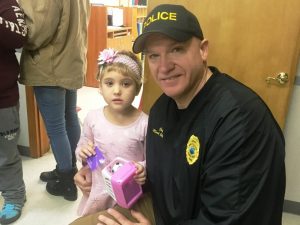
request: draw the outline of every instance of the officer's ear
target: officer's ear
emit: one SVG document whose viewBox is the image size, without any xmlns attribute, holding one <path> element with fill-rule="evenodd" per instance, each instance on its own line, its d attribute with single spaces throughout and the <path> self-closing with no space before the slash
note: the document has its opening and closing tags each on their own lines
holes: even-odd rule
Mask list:
<svg viewBox="0 0 300 225">
<path fill-rule="evenodd" d="M 204 39 L 200 41 L 200 53 L 202 57 L 203 61 L 207 61 L 208 55 L 208 49 L 209 43 L 207 39 Z"/>
</svg>

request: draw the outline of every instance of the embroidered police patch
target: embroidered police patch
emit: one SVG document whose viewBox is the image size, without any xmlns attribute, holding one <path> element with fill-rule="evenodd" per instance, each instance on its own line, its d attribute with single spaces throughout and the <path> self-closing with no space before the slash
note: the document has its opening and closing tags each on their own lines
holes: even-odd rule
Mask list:
<svg viewBox="0 0 300 225">
<path fill-rule="evenodd" d="M 186 157 L 187 161 L 189 164 L 190 165 L 194 164 L 197 160 L 199 156 L 200 147 L 200 143 L 198 137 L 194 135 L 192 135 L 189 139 L 189 140 L 187 144 L 186 151 Z"/>
</svg>

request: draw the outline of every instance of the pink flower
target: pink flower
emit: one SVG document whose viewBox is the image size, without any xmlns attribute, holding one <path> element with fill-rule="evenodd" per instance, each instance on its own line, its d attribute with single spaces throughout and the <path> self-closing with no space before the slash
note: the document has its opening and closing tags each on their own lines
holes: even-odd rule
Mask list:
<svg viewBox="0 0 300 225">
<path fill-rule="evenodd" d="M 115 51 L 115 50 L 111 48 L 107 48 L 100 52 L 98 59 L 98 65 L 108 64 L 113 62 L 114 58 L 116 57 L 117 51 Z"/>
</svg>

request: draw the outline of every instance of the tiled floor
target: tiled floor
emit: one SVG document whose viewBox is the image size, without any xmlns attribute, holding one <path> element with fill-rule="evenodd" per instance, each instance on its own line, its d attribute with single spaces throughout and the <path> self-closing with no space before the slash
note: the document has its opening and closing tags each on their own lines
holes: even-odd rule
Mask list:
<svg viewBox="0 0 300 225">
<path fill-rule="evenodd" d="M 27 157 L 23 157 L 24 178 L 27 190 L 27 201 L 20 219 L 12 224 L 17 225 L 51 225 L 55 224 L 60 225 L 67 225 L 77 217 L 76 212 L 81 196 L 80 191 L 78 200 L 74 202 L 67 201 L 60 197 L 53 196 L 47 193 L 45 189 L 46 184 L 39 180 L 39 175 L 42 171 L 51 170 L 55 167 L 55 162 L 52 153 L 48 153 L 39 159 L 35 159 Z M 85 87 L 79 90 L 78 102 L 78 106 L 82 108 L 82 109 L 79 113 L 80 120 L 82 121 L 86 114 L 90 109 L 99 107 L 104 104 L 102 99 L 96 88 L 89 88 Z M 283 225 L 300 225 L 300 216 L 291 214 L 283 213 Z M 139 96 L 134 103 L 137 107 L 139 100 Z M 3 201 L 0 196 L 0 208 L 3 203 Z"/>
</svg>

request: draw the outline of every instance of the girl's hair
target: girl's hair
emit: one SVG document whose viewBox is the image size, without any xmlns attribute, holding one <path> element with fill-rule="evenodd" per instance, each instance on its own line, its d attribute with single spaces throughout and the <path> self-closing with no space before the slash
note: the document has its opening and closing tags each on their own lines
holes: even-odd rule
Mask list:
<svg viewBox="0 0 300 225">
<path fill-rule="evenodd" d="M 98 65 L 97 80 L 101 82 L 103 75 L 109 72 L 113 71 L 118 72 L 133 79 L 135 83 L 137 88 L 136 90 L 136 94 L 138 94 L 141 88 L 143 82 L 142 69 L 142 64 L 140 59 L 133 53 L 129 51 L 125 50 L 120 51 L 116 51 L 113 49 L 104 49 L 100 54 L 98 60 Z"/>
</svg>

